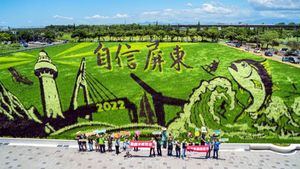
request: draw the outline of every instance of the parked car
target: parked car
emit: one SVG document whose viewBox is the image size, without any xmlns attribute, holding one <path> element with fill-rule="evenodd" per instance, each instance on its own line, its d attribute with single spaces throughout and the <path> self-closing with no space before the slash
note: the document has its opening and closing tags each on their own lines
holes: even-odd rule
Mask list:
<svg viewBox="0 0 300 169">
<path fill-rule="evenodd" d="M 284 56 L 283 58 L 282 56 L 282 62 L 289 62 L 289 60 L 290 60 L 288 56 Z"/>
<path fill-rule="evenodd" d="M 272 57 L 273 55 L 274 54 L 270 51 L 266 51 L 264 54 L 265 56 Z"/>
<path fill-rule="evenodd" d="M 282 57 L 282 61 L 284 62 L 288 62 L 296 64 L 299 64 L 300 62 L 300 58 L 293 56 L 284 56 L 286 57 Z"/>
<path fill-rule="evenodd" d="M 296 51 L 290 50 L 286 52 L 285 55 L 286 56 L 298 56 L 298 52 Z"/>
<path fill-rule="evenodd" d="M 281 48 L 280 52 L 281 51 L 285 51 L 284 52 L 288 51 L 288 48 Z"/>
<path fill-rule="evenodd" d="M 260 53 L 260 49 L 259 48 L 255 48 L 253 52 L 256 53 Z"/>
<path fill-rule="evenodd" d="M 296 50 L 292 52 L 293 57 L 294 56 L 298 56 L 299 58 L 300 54 L 300 50 Z"/>
<path fill-rule="evenodd" d="M 290 58 L 290 63 L 299 64 L 300 63 L 300 59 L 298 57 L 292 56 Z"/>
</svg>

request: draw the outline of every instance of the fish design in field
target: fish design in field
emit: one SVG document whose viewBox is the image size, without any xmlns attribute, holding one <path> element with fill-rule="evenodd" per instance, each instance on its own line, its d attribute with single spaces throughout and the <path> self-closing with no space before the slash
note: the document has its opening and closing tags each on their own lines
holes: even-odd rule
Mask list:
<svg viewBox="0 0 300 169">
<path fill-rule="evenodd" d="M 269 99 L 272 93 L 272 83 L 271 78 L 267 71 L 264 67 L 260 62 L 248 59 L 244 59 L 240 60 L 234 61 L 228 69 L 231 75 L 241 88 L 242 88 L 250 93 L 251 97 L 251 102 L 247 108 L 246 106 L 245 112 L 253 113 L 256 112 L 262 108 L 266 100 Z M 239 114 L 235 120 L 236 121 L 242 113 Z"/>
</svg>

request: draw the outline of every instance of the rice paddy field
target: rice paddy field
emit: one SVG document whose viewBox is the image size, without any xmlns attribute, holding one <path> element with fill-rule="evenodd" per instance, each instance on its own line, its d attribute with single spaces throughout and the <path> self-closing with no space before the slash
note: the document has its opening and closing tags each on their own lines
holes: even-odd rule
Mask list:
<svg viewBox="0 0 300 169">
<path fill-rule="evenodd" d="M 130 50 L 140 50 L 134 54 L 135 70 L 126 65 L 131 62 L 125 56 L 121 56 L 122 68 L 118 63 L 116 58 L 119 42 L 106 42 L 102 44 L 109 49 L 111 60 L 111 70 L 97 64 L 97 56 L 93 53 L 99 43 L 85 42 L 83 43 L 72 43 L 56 46 L 51 46 L 44 49 L 48 54 L 58 71 L 56 82 L 63 111 L 68 111 L 79 66 L 84 56 L 86 60 L 86 71 L 100 82 L 115 95 L 119 98 L 125 97 L 136 105 L 139 116 L 141 109 L 140 103 L 145 91 L 139 84 L 131 78 L 130 74 L 134 74 L 155 90 L 168 97 L 177 98 L 188 101 L 196 87 L 201 86 L 201 82 L 223 77 L 230 82 L 235 93 L 235 99 L 234 108 L 229 108 L 228 97 L 219 97 L 220 101 L 213 104 L 214 111 L 220 122 L 216 123 L 210 109 L 206 104 L 211 100 L 211 91 L 201 94 L 200 99 L 208 100 L 194 111 L 201 113 L 207 127 L 211 130 L 221 129 L 223 137 L 229 138 L 229 142 L 300 142 L 300 126 L 300 107 L 296 99 L 300 97 L 300 69 L 271 60 L 265 60 L 258 56 L 215 43 L 159 43 L 158 49 L 162 60 L 162 71 L 159 71 L 158 66 L 152 71 L 154 60 L 150 62 L 150 67 L 145 70 L 150 43 L 144 42 L 136 42 L 126 44 L 131 46 Z M 40 49 L 1 55 L 0 58 L 0 80 L 7 89 L 17 97 L 26 108 L 33 106 L 37 108 L 38 112 L 43 116 L 43 108 L 41 99 L 39 79 L 34 75 L 34 69 Z M 238 120 L 234 120 L 242 110 L 241 104 L 248 108 L 254 101 L 256 96 L 251 95 L 251 91 L 243 89 L 229 72 L 228 68 L 236 61 L 244 59 L 253 60 L 262 64 L 270 76 L 273 84 L 271 94 L 256 113 L 260 115 L 260 119 L 253 119 L 251 114 L 245 111 Z M 98 126 L 108 128 L 115 126 L 123 126 L 131 123 L 126 109 L 122 110 L 95 112 L 92 121 L 102 123 Z M 164 106 L 166 124 L 170 124 L 184 112 L 183 107 L 168 105 Z M 174 61 L 170 55 L 178 44 L 185 53 L 184 58 L 181 63 L 185 63 L 186 67 L 181 64 L 181 70 L 177 71 L 172 65 Z M 96 126 L 88 125 L 74 128 L 56 135 L 48 136 L 52 138 L 73 138 L 73 134 L 78 130 L 85 131 L 95 130 Z M 33 86 L 15 82 L 7 68 L 11 67 L 15 68 L 22 75 L 33 81 Z M 217 68 L 209 74 L 205 69 L 215 61 L 218 62 Z M 254 126 L 258 123 L 269 127 L 280 126 L 273 130 L 264 129 Z M 279 99 L 285 107 L 274 107 L 275 101 L 274 97 Z M 202 124 L 191 116 L 190 121 L 200 128 Z M 78 99 L 79 104 L 83 106 L 83 93 L 79 93 Z M 153 111 L 154 107 L 150 93 L 146 94 Z M 123 45 L 121 52 L 129 51 L 125 43 L 119 43 Z M 142 116 L 138 123 L 148 123 Z M 78 121 L 83 123 L 88 121 L 83 118 Z M 155 123 L 147 125 L 154 126 L 157 119 L 153 117 Z M 187 130 L 194 131 L 191 127 Z"/>
</svg>

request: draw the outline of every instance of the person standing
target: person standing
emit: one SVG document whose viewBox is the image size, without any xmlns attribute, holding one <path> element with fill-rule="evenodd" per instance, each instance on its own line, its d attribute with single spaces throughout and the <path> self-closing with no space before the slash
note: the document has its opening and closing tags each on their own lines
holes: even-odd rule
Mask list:
<svg viewBox="0 0 300 169">
<path fill-rule="evenodd" d="M 161 147 L 161 142 L 162 144 L 161 139 L 161 138 L 159 135 L 156 139 L 156 143 L 157 147 L 156 145 L 157 149 L 157 154 L 158 156 L 162 156 Z"/>
<path fill-rule="evenodd" d="M 139 135 L 137 134 L 135 134 L 133 139 L 134 141 L 138 141 L 139 139 Z M 134 147 L 134 151 L 138 151 L 138 147 Z"/>
<path fill-rule="evenodd" d="M 100 151 L 101 153 L 105 153 L 105 142 L 103 136 L 104 135 L 100 135 L 99 142 L 100 147 Z"/>
<path fill-rule="evenodd" d="M 130 144 L 130 143 L 128 139 L 126 138 L 123 144 L 126 152 L 127 153 L 123 156 L 125 157 L 129 157 L 127 158 L 131 157 L 130 150 L 130 146 L 129 148 Z"/>
<path fill-rule="evenodd" d="M 206 138 L 207 130 L 205 126 L 204 125 L 201 129 L 201 146 L 204 146 L 206 141 Z"/>
<path fill-rule="evenodd" d="M 109 134 L 107 138 L 108 146 L 108 151 L 111 152 L 112 150 L 112 141 L 113 139 Z"/>
<path fill-rule="evenodd" d="M 88 138 L 89 151 L 93 151 L 93 140 L 92 135 L 89 135 Z"/>
<path fill-rule="evenodd" d="M 207 147 L 208 145 L 208 150 L 206 154 L 206 158 L 210 158 L 212 149 L 213 149 L 213 143 L 211 139 L 209 139 L 211 140 L 207 139 L 206 144 Z"/>
<path fill-rule="evenodd" d="M 79 151 L 83 151 L 83 145 L 81 141 L 82 137 L 81 139 L 81 134 L 78 133 L 80 132 L 78 132 L 75 138 L 77 140 Z"/>
<path fill-rule="evenodd" d="M 181 145 L 179 141 L 177 140 L 175 144 L 176 157 L 180 158 L 180 153 L 181 155 L 180 149 L 181 151 Z"/>
<path fill-rule="evenodd" d="M 120 140 L 118 136 L 115 141 L 115 149 L 117 156 L 120 152 L 119 151 L 120 144 Z"/>
<path fill-rule="evenodd" d="M 99 138 L 100 138 L 99 134 L 96 135 L 95 144 L 95 150 L 96 152 L 100 152 Z"/>
<path fill-rule="evenodd" d="M 172 156 L 173 146 L 173 141 L 172 137 L 169 137 L 168 142 L 168 156 Z"/>
<path fill-rule="evenodd" d="M 167 139 L 168 141 L 167 133 L 167 129 L 164 127 L 162 130 L 162 139 L 161 137 L 163 148 L 166 149 L 167 147 Z"/>
<path fill-rule="evenodd" d="M 150 153 L 149 157 L 150 157 L 154 156 L 155 158 L 155 152 L 156 142 L 154 138 L 152 136 L 151 142 L 152 140 L 152 145 L 150 149 Z"/>
<path fill-rule="evenodd" d="M 215 138 L 213 145 L 214 145 L 213 148 L 214 152 L 213 150 L 213 158 L 218 159 L 218 155 L 219 147 L 221 143 L 220 143 L 218 138 Z"/>
<path fill-rule="evenodd" d="M 182 150 L 182 153 L 181 154 L 183 160 L 186 156 L 187 145 L 186 140 L 184 140 L 181 145 L 183 146 L 181 146 Z"/>
<path fill-rule="evenodd" d="M 82 138 L 81 141 L 82 143 L 83 151 L 86 151 L 87 149 L 87 139 L 86 134 L 83 134 L 81 138 Z"/>
</svg>

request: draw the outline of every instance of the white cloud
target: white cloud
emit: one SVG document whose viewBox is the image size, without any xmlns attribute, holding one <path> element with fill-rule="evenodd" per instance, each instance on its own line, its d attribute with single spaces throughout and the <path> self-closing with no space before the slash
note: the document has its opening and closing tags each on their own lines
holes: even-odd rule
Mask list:
<svg viewBox="0 0 300 169">
<path fill-rule="evenodd" d="M 213 14 L 228 14 L 232 13 L 232 10 L 228 8 L 221 6 L 219 6 L 207 3 L 204 3 L 202 6 L 202 10 L 205 12 Z"/>
<path fill-rule="evenodd" d="M 73 20 L 73 17 L 70 17 L 58 15 L 54 15 L 53 18 L 58 19 L 72 20 Z"/>
<path fill-rule="evenodd" d="M 160 13 L 159 11 L 146 11 L 141 14 L 144 16 L 150 15 L 148 16 L 152 15 L 156 15 Z"/>
<path fill-rule="evenodd" d="M 300 0 L 248 0 L 248 1 L 255 9 L 262 10 L 300 10 Z"/>
<path fill-rule="evenodd" d="M 207 14 L 216 16 L 220 16 L 222 17 L 237 14 L 238 16 L 239 12 L 239 11 L 235 9 L 229 7 L 225 7 L 221 5 L 205 3 L 199 7 L 184 9 L 169 9 L 169 8 L 157 11 L 146 11 L 141 14 L 141 17 L 154 18 L 152 19 L 158 18 L 156 19 L 165 18 L 170 19 L 187 18 L 191 18 L 208 17 L 208 15 Z"/>
<path fill-rule="evenodd" d="M 117 13 L 116 15 L 111 18 L 127 18 L 130 17 L 126 14 L 123 14 Z"/>
<path fill-rule="evenodd" d="M 300 21 L 299 20 L 300 13 L 297 11 L 275 11 L 271 10 L 273 11 L 259 11 L 259 15 L 265 18 L 272 18 L 283 19 L 298 18 L 298 21 L 294 21 L 296 22 Z"/>
<path fill-rule="evenodd" d="M 253 7 L 259 18 L 261 17 L 265 18 L 276 19 L 284 19 L 299 18 L 300 14 L 300 0 L 248 0 L 248 1 Z"/>
<path fill-rule="evenodd" d="M 85 17 L 85 19 L 107 19 L 110 17 L 101 15 L 95 14 L 97 15 L 89 16 Z"/>
<path fill-rule="evenodd" d="M 129 17 L 128 14 L 123 14 L 117 13 L 117 14 L 113 16 L 109 16 L 99 15 L 98 14 L 91 16 L 86 16 L 85 19 L 111 19 L 109 18 L 113 19 L 128 18 Z"/>
<path fill-rule="evenodd" d="M 191 7 L 194 5 L 191 3 L 187 3 L 186 6 Z"/>
</svg>

